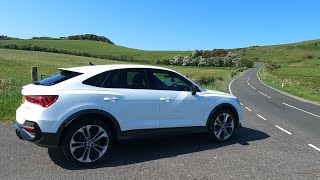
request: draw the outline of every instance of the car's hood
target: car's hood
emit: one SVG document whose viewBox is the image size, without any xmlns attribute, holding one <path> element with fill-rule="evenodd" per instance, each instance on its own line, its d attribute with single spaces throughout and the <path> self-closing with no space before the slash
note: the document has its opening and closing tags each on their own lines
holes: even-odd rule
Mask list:
<svg viewBox="0 0 320 180">
<path fill-rule="evenodd" d="M 210 96 L 210 95 L 215 96 L 222 96 L 220 95 L 224 96 L 235 97 L 233 95 L 226 93 L 218 91 L 210 90 L 206 90 L 202 92 L 203 95 Z"/>
</svg>

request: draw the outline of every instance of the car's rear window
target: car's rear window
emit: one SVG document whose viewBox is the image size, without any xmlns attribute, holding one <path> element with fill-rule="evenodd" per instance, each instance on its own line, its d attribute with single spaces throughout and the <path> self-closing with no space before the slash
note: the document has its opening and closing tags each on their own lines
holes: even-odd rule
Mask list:
<svg viewBox="0 0 320 180">
<path fill-rule="evenodd" d="M 66 80 L 70 79 L 79 75 L 82 74 L 82 73 L 70 71 L 64 70 L 63 69 L 60 73 L 53 76 L 51 76 L 45 79 L 39 81 L 34 84 L 40 85 L 49 86 L 57 84 Z"/>
</svg>

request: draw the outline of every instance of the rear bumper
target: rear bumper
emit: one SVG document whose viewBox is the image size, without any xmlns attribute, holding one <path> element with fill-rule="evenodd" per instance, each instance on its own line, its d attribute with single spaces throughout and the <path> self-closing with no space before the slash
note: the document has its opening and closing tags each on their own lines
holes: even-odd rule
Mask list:
<svg viewBox="0 0 320 180">
<path fill-rule="evenodd" d="M 54 133 L 48 133 L 42 132 L 38 125 L 35 122 L 34 131 L 35 132 L 30 132 L 24 129 L 24 125 L 20 124 L 17 121 L 15 124 L 16 134 L 20 139 L 28 141 L 33 143 L 39 146 L 46 147 L 50 147 L 57 148 L 59 145 L 59 137 Z"/>
</svg>

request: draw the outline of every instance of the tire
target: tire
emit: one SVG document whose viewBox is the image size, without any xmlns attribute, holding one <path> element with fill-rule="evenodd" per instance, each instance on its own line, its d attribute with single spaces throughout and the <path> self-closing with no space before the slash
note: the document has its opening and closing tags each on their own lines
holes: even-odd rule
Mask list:
<svg viewBox="0 0 320 180">
<path fill-rule="evenodd" d="M 219 109 L 215 112 L 214 113 L 209 120 L 208 126 L 208 130 L 209 138 L 214 141 L 218 143 L 226 142 L 227 141 L 233 137 L 236 125 L 235 115 L 229 110 L 227 109 L 222 108 L 220 109 Z"/>
<path fill-rule="evenodd" d="M 113 141 L 113 135 L 110 126 L 105 122 L 101 120 L 97 119 L 88 119 L 84 120 L 80 120 L 66 129 L 64 134 L 62 138 L 61 149 L 66 159 L 74 164 L 78 166 L 86 167 L 90 167 L 95 165 L 99 162 L 105 160 L 110 153 L 112 149 Z"/>
</svg>

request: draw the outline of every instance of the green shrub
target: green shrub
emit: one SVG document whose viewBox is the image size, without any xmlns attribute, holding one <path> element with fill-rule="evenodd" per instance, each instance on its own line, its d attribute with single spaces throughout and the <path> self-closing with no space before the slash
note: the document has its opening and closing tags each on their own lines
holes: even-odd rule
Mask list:
<svg viewBox="0 0 320 180">
<path fill-rule="evenodd" d="M 252 68 L 254 66 L 254 62 L 246 59 L 240 59 L 240 60 L 237 66 L 240 67 L 245 67 Z"/>
</svg>

